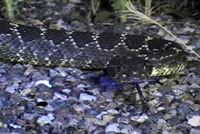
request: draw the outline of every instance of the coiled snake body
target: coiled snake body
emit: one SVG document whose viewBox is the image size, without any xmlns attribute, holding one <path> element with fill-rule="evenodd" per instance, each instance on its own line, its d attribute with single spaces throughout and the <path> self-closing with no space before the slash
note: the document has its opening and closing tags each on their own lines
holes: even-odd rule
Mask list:
<svg viewBox="0 0 200 134">
<path fill-rule="evenodd" d="M 0 20 L 0 59 L 7 62 L 18 62 L 40 66 L 53 67 L 57 66 L 72 67 L 95 70 L 102 69 L 106 71 L 110 77 L 120 82 L 131 82 L 134 77 L 141 79 L 149 77 L 171 75 L 181 70 L 185 67 L 186 61 L 185 52 L 179 45 L 174 42 L 158 38 L 154 38 L 137 35 L 118 34 L 110 33 L 101 33 L 83 32 L 58 30 L 42 29 L 35 27 L 14 24 L 4 20 Z"/>
</svg>

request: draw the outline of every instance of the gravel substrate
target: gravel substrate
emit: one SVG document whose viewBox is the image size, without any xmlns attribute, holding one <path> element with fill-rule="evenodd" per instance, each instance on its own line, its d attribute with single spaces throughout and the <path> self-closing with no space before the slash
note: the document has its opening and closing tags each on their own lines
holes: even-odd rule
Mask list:
<svg viewBox="0 0 200 134">
<path fill-rule="evenodd" d="M 157 81 L 150 84 L 141 81 L 140 85 L 149 104 L 149 111 L 142 113 L 142 108 L 141 103 L 136 92 L 131 93 L 132 85 L 117 84 L 107 78 L 103 71 L 85 71 L 75 68 L 60 68 L 62 67 L 53 68 L 35 67 L 30 65 L 14 64 L 0 62 L 0 134 L 91 134 L 148 134 L 200 134 L 200 79 L 199 70 L 200 62 L 196 61 L 192 61 L 195 56 L 187 56 L 190 60 L 188 67 L 177 75 L 169 77 L 158 78 Z M 35 5 L 42 5 L 39 11 L 32 7 L 28 8 L 20 8 L 20 1 L 18 4 L 19 9 L 22 13 L 17 18 L 27 18 L 26 22 L 34 22 L 37 24 L 43 23 L 43 21 L 38 21 L 44 18 L 44 23 L 53 20 L 53 25 L 65 27 L 66 29 L 73 29 L 95 31 L 104 31 L 123 32 L 144 34 L 162 37 L 166 39 L 173 40 L 169 35 L 164 33 L 161 29 L 153 25 L 136 25 L 128 24 L 121 26 L 111 26 L 107 27 L 97 26 L 86 26 L 82 19 L 74 20 L 75 15 L 84 17 L 87 16 L 85 8 L 81 6 L 75 11 L 79 12 L 69 17 L 67 15 L 74 11 L 74 7 L 77 3 L 73 1 L 71 3 L 63 2 L 67 5 L 62 6 L 54 1 L 46 0 L 40 3 L 35 1 Z M 178 21 L 169 16 L 163 14 L 155 18 L 161 22 L 166 22 L 165 26 L 178 36 L 183 41 L 192 47 L 198 52 L 200 48 L 200 22 L 189 18 L 185 18 Z M 29 17 L 23 11 L 32 11 Z M 66 27 L 67 21 L 71 20 L 70 25 Z"/>
</svg>

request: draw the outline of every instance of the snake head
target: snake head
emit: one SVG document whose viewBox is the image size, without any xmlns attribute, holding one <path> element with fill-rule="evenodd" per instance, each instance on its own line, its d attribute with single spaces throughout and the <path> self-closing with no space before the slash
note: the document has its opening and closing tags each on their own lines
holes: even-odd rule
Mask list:
<svg viewBox="0 0 200 134">
<path fill-rule="evenodd" d="M 184 69 L 185 68 L 187 59 L 183 53 L 180 53 L 173 56 L 161 59 L 159 59 L 159 63 L 157 60 L 145 60 L 145 59 L 141 57 L 137 57 L 136 55 L 128 56 L 116 56 L 111 59 L 108 66 L 107 71 L 108 76 L 109 76 L 114 80 L 120 83 L 130 83 L 132 82 L 134 78 L 141 80 L 139 81 L 144 81 L 149 78 L 151 77 L 155 77 L 172 75 Z"/>
<path fill-rule="evenodd" d="M 108 76 L 112 78 L 114 80 L 120 83 L 132 83 L 133 79 L 136 78 L 142 80 L 148 78 L 150 71 L 151 73 L 152 68 L 148 63 L 148 61 L 145 61 L 145 59 L 139 57 L 131 56 L 115 56 L 110 60 L 109 65 L 106 71 L 107 71 Z"/>
</svg>

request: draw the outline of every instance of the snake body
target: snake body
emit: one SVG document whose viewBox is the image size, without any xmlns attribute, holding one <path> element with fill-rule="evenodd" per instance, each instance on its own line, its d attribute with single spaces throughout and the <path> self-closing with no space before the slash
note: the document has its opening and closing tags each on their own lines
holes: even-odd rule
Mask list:
<svg viewBox="0 0 200 134">
<path fill-rule="evenodd" d="M 110 77 L 120 82 L 131 82 L 134 77 L 141 79 L 149 77 L 171 75 L 183 69 L 186 64 L 186 57 L 184 51 L 177 43 L 159 38 L 152 38 L 147 36 L 109 33 L 104 32 L 102 33 L 98 33 L 74 31 L 57 30 L 45 29 L 15 24 L 4 20 L 0 20 L 0 59 L 6 62 L 31 64 L 39 66 L 52 67 L 62 66 L 63 67 L 74 67 L 82 69 L 97 70 L 105 70 Z"/>
</svg>

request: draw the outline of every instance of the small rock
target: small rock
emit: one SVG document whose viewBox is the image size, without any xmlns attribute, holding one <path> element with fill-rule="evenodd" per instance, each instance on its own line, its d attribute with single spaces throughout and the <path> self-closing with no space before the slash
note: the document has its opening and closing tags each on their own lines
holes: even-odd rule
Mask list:
<svg viewBox="0 0 200 134">
<path fill-rule="evenodd" d="M 197 94 L 195 98 L 196 101 L 200 101 L 200 94 Z"/>
<path fill-rule="evenodd" d="M 113 120 L 114 118 L 114 116 L 108 115 L 103 115 L 103 120 L 106 124 L 107 123 Z"/>
<path fill-rule="evenodd" d="M 90 118 L 89 120 L 95 124 L 102 126 L 105 126 L 106 124 L 107 123 L 103 121 L 103 120 L 95 118 Z"/>
<path fill-rule="evenodd" d="M 173 110 L 169 111 L 169 114 L 172 116 L 176 116 L 177 115 L 177 111 L 176 110 Z"/>
<path fill-rule="evenodd" d="M 111 132 L 119 133 L 120 132 L 119 125 L 120 124 L 115 123 L 111 123 L 113 124 L 110 124 L 107 126 L 105 131 L 108 133 Z"/>
<path fill-rule="evenodd" d="M 200 129 L 197 129 L 193 128 L 191 129 L 189 134 L 200 134 Z"/>
<path fill-rule="evenodd" d="M 52 124 L 52 119 L 53 121 L 54 117 L 52 114 L 48 114 L 47 116 L 43 116 L 39 118 L 38 118 L 37 122 L 40 126 L 44 126 L 46 124 Z"/>
<path fill-rule="evenodd" d="M 8 92 L 13 94 L 14 93 L 15 93 L 18 88 L 18 86 L 13 85 L 11 86 L 6 88 L 5 90 Z"/>
<path fill-rule="evenodd" d="M 24 113 L 24 117 L 23 118 L 27 120 L 32 120 L 35 116 L 35 114 Z"/>
<path fill-rule="evenodd" d="M 49 103 L 45 101 L 41 101 L 37 103 L 37 107 L 42 109 L 43 108 L 47 106 L 48 104 Z"/>
<path fill-rule="evenodd" d="M 190 36 L 181 36 L 178 38 L 182 41 L 180 42 L 187 44 L 189 42 Z"/>
<path fill-rule="evenodd" d="M 162 37 L 167 33 L 163 30 L 161 28 L 157 34 Z"/>
<path fill-rule="evenodd" d="M 33 91 L 29 88 L 22 90 L 21 94 L 24 96 L 25 96 L 31 93 Z"/>
<path fill-rule="evenodd" d="M 166 129 L 167 125 L 167 123 L 164 119 L 160 119 L 157 121 L 157 125 L 158 129 L 164 129 L 162 128 Z"/>
<path fill-rule="evenodd" d="M 192 126 L 195 127 L 196 127 L 200 126 L 200 116 L 193 116 L 192 118 L 188 119 L 188 122 L 187 123 Z"/>
<path fill-rule="evenodd" d="M 119 111 L 118 111 L 114 109 L 111 109 L 107 110 L 107 112 L 113 115 L 119 114 Z"/>
<path fill-rule="evenodd" d="M 171 35 L 167 34 L 163 37 L 163 38 L 167 40 L 174 41 L 175 40 Z"/>
<path fill-rule="evenodd" d="M 103 111 L 97 115 L 96 118 L 101 119 L 103 118 L 104 117 L 102 116 L 107 114 L 107 112 Z"/>
<path fill-rule="evenodd" d="M 140 115 L 142 116 L 133 116 L 132 115 L 131 120 L 136 121 L 140 123 L 142 123 L 149 119 L 149 117 L 145 114 Z"/>
<path fill-rule="evenodd" d="M 6 88 L 6 91 L 13 94 L 14 93 L 16 92 L 19 87 L 19 84 L 17 83 L 15 83 L 11 86 Z"/>
<path fill-rule="evenodd" d="M 196 111 L 200 111 L 200 105 L 198 104 L 193 104 L 195 105 L 191 105 L 192 110 Z M 200 97 L 200 96 L 199 95 L 199 97 Z"/>
<path fill-rule="evenodd" d="M 10 124 L 11 127 L 17 129 L 17 128 L 21 128 L 21 126 L 19 126 L 19 125 L 15 123 L 16 124 Z"/>
<path fill-rule="evenodd" d="M 6 74 L 6 70 L 4 69 L 0 69 L 0 74 Z"/>
<path fill-rule="evenodd" d="M 58 68 L 54 69 L 50 69 L 50 76 L 53 77 L 58 76 L 65 77 L 69 74 L 62 68 Z"/>
<path fill-rule="evenodd" d="M 79 88 L 83 88 L 88 87 L 86 85 L 82 84 L 78 84 L 77 87 Z"/>
<path fill-rule="evenodd" d="M 124 134 L 142 134 L 142 131 L 138 129 L 133 129 L 133 126 L 129 125 L 122 125 L 119 127 L 123 127 L 121 129 L 121 133 Z"/>
<path fill-rule="evenodd" d="M 67 81 L 72 82 L 77 82 L 78 81 L 77 78 L 76 78 L 72 76 L 68 76 L 67 79 Z"/>
<path fill-rule="evenodd" d="M 142 132 L 138 130 L 135 130 L 130 133 L 127 134 L 142 134 Z"/>
<path fill-rule="evenodd" d="M 71 90 L 69 89 L 63 89 L 61 90 L 63 93 L 70 94 L 71 92 Z"/>
<path fill-rule="evenodd" d="M 183 31 L 182 29 L 183 33 L 189 32 L 192 33 L 194 32 L 194 29 L 189 27 L 185 27 L 184 29 L 183 27 Z"/>
<path fill-rule="evenodd" d="M 183 85 L 176 85 L 172 87 L 172 91 L 174 92 L 176 96 L 180 96 L 180 95 L 184 94 L 185 88 L 187 88 L 187 86 Z"/>
<path fill-rule="evenodd" d="M 154 106 L 158 104 L 160 102 L 156 99 L 152 99 L 154 100 L 149 101 L 149 104 L 152 106 Z"/>
<path fill-rule="evenodd" d="M 25 69 L 24 75 L 27 76 L 34 72 L 38 71 L 32 67 L 34 66 L 32 66 L 28 65 L 26 71 Z"/>
<path fill-rule="evenodd" d="M 57 93 L 55 91 L 53 98 L 54 99 L 56 99 L 67 100 L 67 96 L 65 95 L 61 95 L 63 94 Z"/>
<path fill-rule="evenodd" d="M 84 93 L 81 93 L 79 99 L 83 101 L 96 101 L 97 97 L 95 96 Z"/>
<path fill-rule="evenodd" d="M 197 84 L 195 83 L 193 83 L 188 87 L 196 89 L 200 88 L 200 86 Z"/>
<path fill-rule="evenodd" d="M 187 103 L 181 103 L 177 110 L 178 114 L 181 115 L 185 115 L 189 113 L 190 111 L 191 113 L 191 109 L 189 104 Z"/>
<path fill-rule="evenodd" d="M 129 123 L 129 119 L 125 117 L 119 117 L 117 120 L 118 123 L 122 123 L 127 124 Z"/>
<path fill-rule="evenodd" d="M 36 86 L 40 85 L 41 84 L 42 84 L 50 88 L 53 86 L 48 82 L 50 81 L 47 80 L 40 80 L 36 82 L 35 85 Z"/>
<path fill-rule="evenodd" d="M 74 105 L 73 108 L 77 113 L 83 113 L 85 111 L 83 106 L 81 105 Z"/>
<path fill-rule="evenodd" d="M 44 110 L 49 111 L 54 111 L 54 108 L 50 105 L 48 104 L 45 108 L 44 106 Z"/>
<path fill-rule="evenodd" d="M 165 110 L 165 107 L 158 107 L 157 109 L 158 111 L 162 111 Z"/>
<path fill-rule="evenodd" d="M 0 122 L 0 128 L 3 128 L 4 126 L 3 122 Z"/>
<path fill-rule="evenodd" d="M 197 48 L 200 48 L 200 39 L 197 39 L 195 44 Z"/>
</svg>

